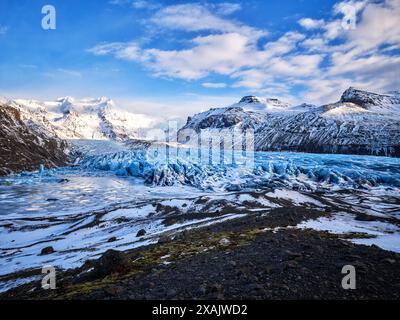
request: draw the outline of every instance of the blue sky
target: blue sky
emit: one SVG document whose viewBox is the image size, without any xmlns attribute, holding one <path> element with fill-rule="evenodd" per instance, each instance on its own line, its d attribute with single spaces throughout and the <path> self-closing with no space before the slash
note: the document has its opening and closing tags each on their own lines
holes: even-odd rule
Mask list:
<svg viewBox="0 0 400 320">
<path fill-rule="evenodd" d="M 280 98 L 294 103 L 309 102 L 317 104 L 331 102 L 339 98 L 342 91 L 350 85 L 380 92 L 400 89 L 400 28 L 399 24 L 400 0 L 365 1 L 302 0 L 198 1 L 90 0 L 86 1 L 68 0 L 1 0 L 0 5 L 0 95 L 16 98 L 54 99 L 61 96 L 89 97 L 108 96 L 126 108 L 136 112 L 159 115 L 164 113 L 171 117 L 184 116 L 209 107 L 229 104 L 248 94 Z M 56 10 L 57 28 L 53 30 L 42 30 L 42 6 L 52 4 Z M 355 13 L 354 25 L 350 28 L 342 25 L 349 14 Z"/>
</svg>

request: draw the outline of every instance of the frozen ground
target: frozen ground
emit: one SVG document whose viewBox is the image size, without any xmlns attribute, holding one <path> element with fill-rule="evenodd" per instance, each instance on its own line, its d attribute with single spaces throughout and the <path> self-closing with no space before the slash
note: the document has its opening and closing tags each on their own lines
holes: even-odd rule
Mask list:
<svg viewBox="0 0 400 320">
<path fill-rule="evenodd" d="M 303 222 L 298 227 L 329 231 L 337 234 L 359 233 L 368 234 L 367 238 L 355 238 L 349 240 L 364 244 L 376 244 L 384 249 L 400 252 L 400 230 L 399 226 L 400 208 L 400 159 L 380 157 L 286 153 L 255 153 L 254 166 L 226 165 L 200 165 L 183 157 L 172 163 L 150 160 L 143 155 L 120 146 L 106 146 L 100 144 L 102 152 L 95 146 L 86 146 L 86 156 L 79 160 L 76 167 L 4 177 L 0 179 L 0 276 L 49 264 L 64 268 L 76 267 L 88 259 L 97 257 L 106 250 L 112 248 L 123 250 L 156 242 L 162 233 L 190 228 L 234 218 L 260 211 L 266 214 L 275 207 L 303 206 L 323 211 L 329 206 L 337 211 L 329 218 Z M 41 249 L 51 245 L 56 252 L 49 255 L 41 255 Z M 359 219 L 360 213 L 378 219 Z M 138 231 L 144 229 L 145 235 L 137 236 Z M 3 288 L 9 288 L 9 282 L 3 282 Z"/>
</svg>

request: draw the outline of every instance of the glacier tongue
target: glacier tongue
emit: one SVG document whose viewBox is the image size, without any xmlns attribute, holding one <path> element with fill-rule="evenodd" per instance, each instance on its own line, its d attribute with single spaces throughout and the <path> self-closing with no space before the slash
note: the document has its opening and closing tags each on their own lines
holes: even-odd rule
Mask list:
<svg viewBox="0 0 400 320">
<path fill-rule="evenodd" d="M 251 165 L 243 165 L 243 163 L 206 163 L 200 159 L 187 158 L 178 148 L 178 157 L 171 159 L 162 157 L 156 158 L 150 156 L 148 150 L 134 151 L 121 151 L 107 154 L 87 156 L 80 161 L 79 165 L 86 170 L 96 170 L 111 171 L 120 176 L 133 176 L 143 179 L 144 183 L 152 185 L 169 186 L 178 184 L 194 186 L 203 190 L 227 190 L 232 191 L 265 187 L 286 187 L 304 190 L 311 190 L 335 188 L 363 188 L 386 187 L 400 188 L 400 159 L 394 158 L 384 158 L 369 156 L 358 156 L 261 152 L 255 152 Z"/>
</svg>

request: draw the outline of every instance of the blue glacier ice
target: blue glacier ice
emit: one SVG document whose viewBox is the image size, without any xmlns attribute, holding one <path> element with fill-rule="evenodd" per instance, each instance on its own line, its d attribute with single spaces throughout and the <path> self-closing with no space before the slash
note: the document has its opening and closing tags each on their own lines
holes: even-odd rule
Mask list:
<svg viewBox="0 0 400 320">
<path fill-rule="evenodd" d="M 67 213 L 79 211 L 83 208 L 90 210 L 101 208 L 109 204 L 131 201 L 142 195 L 145 199 L 146 192 L 155 193 L 172 194 L 176 188 L 192 188 L 185 191 L 189 194 L 213 191 L 219 192 L 249 190 L 264 188 L 284 188 L 307 191 L 363 190 L 373 195 L 377 189 L 400 195 L 400 159 L 384 157 L 271 152 L 257 152 L 254 156 L 254 162 L 251 166 L 238 164 L 206 164 L 183 157 L 166 160 L 155 160 L 142 152 L 130 151 L 122 151 L 106 154 L 83 157 L 77 166 L 33 172 L 25 172 L 17 175 L 0 178 L 0 214 L 38 214 L 58 212 Z"/>
<path fill-rule="evenodd" d="M 119 153 L 88 157 L 82 160 L 80 164 L 82 169 L 89 170 L 111 171 L 120 176 L 130 176 L 143 178 L 144 183 L 148 184 L 169 186 L 178 183 L 204 188 L 220 187 L 237 182 L 245 187 L 252 181 L 263 185 L 276 182 L 285 183 L 289 186 L 299 184 L 304 188 L 313 188 L 325 186 L 372 187 L 377 186 L 400 187 L 400 159 L 383 157 L 343 155 L 270 152 L 255 152 L 254 157 L 254 163 L 250 166 L 243 166 L 239 164 L 210 164 L 183 157 L 177 157 L 171 160 L 154 161 L 154 159 L 149 159 L 146 154 L 130 151 L 117 152 Z"/>
</svg>

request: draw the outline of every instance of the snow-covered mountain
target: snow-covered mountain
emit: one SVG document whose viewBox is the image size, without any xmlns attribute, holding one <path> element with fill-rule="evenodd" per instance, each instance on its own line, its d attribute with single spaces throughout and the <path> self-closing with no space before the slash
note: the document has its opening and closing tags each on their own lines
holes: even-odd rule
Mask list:
<svg viewBox="0 0 400 320">
<path fill-rule="evenodd" d="M 362 154 L 400 156 L 400 97 L 398 93 L 378 94 L 364 91 L 349 87 L 343 94 L 339 102 L 318 107 L 313 105 L 305 104 L 297 106 L 291 106 L 276 99 L 262 99 L 252 96 L 243 97 L 238 103 L 226 108 L 212 109 L 189 118 L 185 126 L 180 130 L 179 138 L 182 143 L 188 140 L 185 129 L 191 129 L 198 133 L 211 130 L 244 130 L 250 128 L 254 129 L 255 134 L 254 139 L 255 149 L 261 151 L 279 151 L 284 150 L 305 152 Z"/>
<path fill-rule="evenodd" d="M 342 96 L 340 102 L 346 102 L 353 103 L 362 107 L 368 110 L 373 111 L 377 113 L 387 112 L 391 112 L 400 113 L 400 94 L 398 91 L 394 91 L 384 94 L 378 94 L 365 91 L 351 87 L 345 91 Z"/>
<path fill-rule="evenodd" d="M 138 129 L 149 127 L 152 123 L 152 119 L 144 115 L 131 113 L 118 108 L 113 101 L 107 98 L 76 100 L 70 97 L 66 97 L 51 101 L 41 101 L 17 99 L 9 101 L 9 105 L 19 110 L 21 113 L 22 120 L 30 126 L 40 126 L 49 134 L 64 139 L 92 139 L 101 140 L 105 139 L 120 140 L 132 139 L 138 136 Z"/>
<path fill-rule="evenodd" d="M 287 103 L 283 102 L 278 99 L 270 99 L 272 98 L 267 99 L 254 96 L 245 96 L 236 104 L 232 105 L 232 107 L 240 107 L 245 111 L 268 112 L 283 112 L 287 110 L 291 106 Z"/>
<path fill-rule="evenodd" d="M 76 100 L 70 97 L 61 98 L 54 101 L 42 101 L 18 99 L 12 100 L 0 97 L 0 129 L 2 133 L 0 147 L 2 152 L 0 156 L 0 173 L 8 173 L 13 171 L 32 170 L 42 164 L 48 167 L 52 167 L 65 164 L 71 150 L 80 151 L 81 141 L 100 140 L 125 141 L 139 137 L 139 129 L 150 127 L 153 123 L 152 119 L 144 115 L 130 113 L 117 107 L 113 101 L 107 98 Z M 68 143 L 67 140 L 76 142 Z"/>
</svg>

